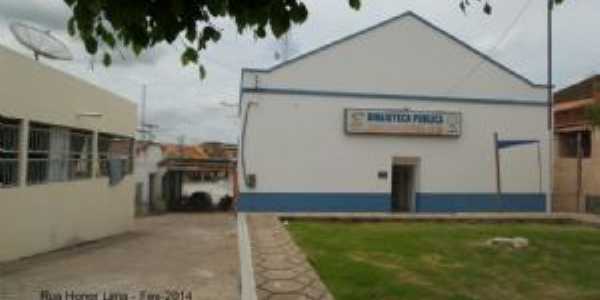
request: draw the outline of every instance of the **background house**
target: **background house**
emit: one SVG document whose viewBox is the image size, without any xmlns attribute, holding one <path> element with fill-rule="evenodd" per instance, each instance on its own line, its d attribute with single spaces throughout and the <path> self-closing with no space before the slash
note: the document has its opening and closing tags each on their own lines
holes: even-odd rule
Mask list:
<svg viewBox="0 0 600 300">
<path fill-rule="evenodd" d="M 593 105 L 600 105 L 600 76 L 596 75 L 559 91 L 555 94 L 554 115 L 555 152 L 554 171 L 554 211 L 563 212 L 580 212 L 593 211 L 600 212 L 600 131 L 592 127 L 585 114 L 587 108 Z"/>
<path fill-rule="evenodd" d="M 170 210 L 204 209 L 208 210 L 219 207 L 223 199 L 227 198 L 227 201 L 232 201 L 237 192 L 237 175 L 236 168 L 237 146 L 216 142 L 209 142 L 198 145 L 188 145 L 166 144 L 161 145 L 163 158 L 159 165 L 164 172 L 162 189 L 164 198 Z M 211 207 L 204 200 L 212 202 Z"/>
<path fill-rule="evenodd" d="M 136 127 L 136 105 L 111 93 L 0 46 L 0 138 L 0 261 L 11 260 L 126 231 L 131 225 L 134 214 L 134 179 L 131 175 L 133 168 L 133 139 Z"/>
</svg>

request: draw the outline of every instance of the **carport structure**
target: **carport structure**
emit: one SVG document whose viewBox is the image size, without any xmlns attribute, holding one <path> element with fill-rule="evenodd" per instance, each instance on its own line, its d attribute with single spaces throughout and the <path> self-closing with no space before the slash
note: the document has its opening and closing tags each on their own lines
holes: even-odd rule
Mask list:
<svg viewBox="0 0 600 300">
<path fill-rule="evenodd" d="M 160 167 L 166 170 L 162 183 L 163 197 L 166 201 L 168 210 L 172 211 L 185 209 L 188 200 L 184 192 L 184 184 L 198 182 L 214 182 L 220 180 L 229 180 L 232 196 L 237 196 L 236 161 L 229 158 L 205 158 L 201 159 L 189 158 L 168 158 L 159 163 Z"/>
</svg>

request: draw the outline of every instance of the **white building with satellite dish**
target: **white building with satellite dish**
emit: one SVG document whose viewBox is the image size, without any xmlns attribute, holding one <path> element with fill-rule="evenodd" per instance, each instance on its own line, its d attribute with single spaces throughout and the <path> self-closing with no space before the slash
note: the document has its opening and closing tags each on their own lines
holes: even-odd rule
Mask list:
<svg viewBox="0 0 600 300">
<path fill-rule="evenodd" d="M 73 56 L 62 43 L 47 32 L 22 24 L 14 24 L 10 27 L 19 42 L 34 53 L 35 60 L 0 45 L 0 81 L 2 85 L 0 92 L 0 241 L 0 262 L 12 260 L 44 252 L 126 231 L 132 223 L 134 214 L 134 178 L 130 176 L 133 166 L 132 161 L 133 139 L 136 128 L 136 105 L 107 91 L 36 61 L 41 58 L 70 60 Z"/>
<path fill-rule="evenodd" d="M 239 163 L 241 196 L 238 207 L 241 211 L 330 212 L 488 212 L 492 211 L 543 212 L 549 210 L 549 134 L 546 121 L 546 86 L 534 83 L 412 12 L 408 12 L 267 69 L 242 69 L 240 109 L 243 122 Z"/>
</svg>

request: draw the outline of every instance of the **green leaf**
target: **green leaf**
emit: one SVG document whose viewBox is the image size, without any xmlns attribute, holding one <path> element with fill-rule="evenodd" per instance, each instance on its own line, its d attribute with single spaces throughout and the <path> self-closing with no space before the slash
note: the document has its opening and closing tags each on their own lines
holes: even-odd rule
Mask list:
<svg viewBox="0 0 600 300">
<path fill-rule="evenodd" d="M 492 13 L 492 6 L 488 3 L 486 2 L 484 5 L 484 6 L 483 10 L 485 14 L 491 15 Z"/>
<path fill-rule="evenodd" d="M 102 39 L 104 43 L 110 47 L 110 48 L 114 48 L 116 44 L 116 41 L 113 35 L 113 34 L 107 32 L 101 36 Z"/>
<path fill-rule="evenodd" d="M 211 26 L 208 26 L 203 29 L 203 37 L 204 37 L 213 41 L 213 42 L 217 42 L 220 38 L 221 37 L 221 33 Z"/>
<path fill-rule="evenodd" d="M 236 24 L 237 32 L 253 31 L 258 39 L 266 38 L 268 29 L 277 37 L 283 36 L 293 24 L 300 24 L 306 21 L 309 13 L 303 0 L 136 0 L 63 0 L 73 14 L 66 25 L 70 35 L 79 37 L 83 41 L 86 51 L 91 55 L 95 55 L 102 48 L 110 50 L 102 54 L 106 66 L 112 64 L 111 50 L 118 45 L 129 49 L 137 55 L 164 42 L 171 44 L 180 42 L 182 37 L 195 48 L 187 47 L 181 54 L 181 64 L 198 63 L 200 53 L 211 44 L 221 40 L 223 32 L 214 26 L 216 18 L 229 18 Z M 361 0 L 348 0 L 349 6 L 356 10 L 361 7 Z M 201 75 L 207 73 L 201 67 Z"/>
<path fill-rule="evenodd" d="M 181 57 L 181 61 L 184 66 L 188 65 L 190 63 L 197 63 L 198 61 L 198 51 L 190 47 L 187 47 Z"/>
<path fill-rule="evenodd" d="M 207 7 L 210 14 L 214 16 L 220 16 L 225 14 L 226 12 L 227 5 L 227 1 L 219 0 L 207 0 Z"/>
<path fill-rule="evenodd" d="M 96 54 L 96 53 L 98 49 L 98 43 L 96 39 L 92 37 L 88 37 L 84 39 L 84 43 L 86 50 L 88 53 L 93 55 Z"/>
<path fill-rule="evenodd" d="M 112 64 L 112 60 L 111 55 L 105 52 L 103 56 L 103 63 L 105 67 L 107 67 L 111 65 Z"/>
<path fill-rule="evenodd" d="M 199 68 L 199 75 L 201 80 L 205 79 L 206 75 L 206 71 L 203 65 L 200 65 Z"/>
<path fill-rule="evenodd" d="M 139 56 L 142 51 L 144 48 L 144 47 L 137 43 L 133 42 L 132 41 L 131 46 L 133 51 L 136 56 Z"/>
<path fill-rule="evenodd" d="M 303 3 L 300 3 L 299 5 L 291 10 L 289 15 L 292 21 L 297 24 L 303 23 L 308 17 L 308 11 L 306 7 Z"/>
<path fill-rule="evenodd" d="M 197 37 L 197 32 L 195 24 L 187 27 L 185 38 L 190 42 L 193 42 Z"/>
<path fill-rule="evenodd" d="M 74 17 L 71 17 L 68 21 L 67 26 L 67 30 L 70 36 L 75 36 L 76 32 L 76 28 L 75 24 L 76 20 Z"/>
<path fill-rule="evenodd" d="M 265 38 L 266 36 L 266 32 L 265 27 L 258 27 L 255 31 L 256 36 L 259 38 Z"/>
</svg>

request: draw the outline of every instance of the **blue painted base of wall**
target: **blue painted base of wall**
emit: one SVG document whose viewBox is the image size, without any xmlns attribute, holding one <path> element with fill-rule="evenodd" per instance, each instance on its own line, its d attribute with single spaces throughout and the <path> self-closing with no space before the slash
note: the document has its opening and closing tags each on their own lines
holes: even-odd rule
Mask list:
<svg viewBox="0 0 600 300">
<path fill-rule="evenodd" d="M 389 212 L 391 203 L 389 194 L 337 193 L 242 193 L 240 199 L 238 206 L 238 211 L 249 212 Z"/>
<path fill-rule="evenodd" d="M 391 200 L 389 194 L 365 193 L 243 193 L 238 204 L 238 210 L 244 212 L 391 212 Z M 462 194 L 432 193 L 417 193 L 416 208 L 416 213 L 443 213 L 466 212 L 545 212 L 546 205 L 545 200 L 545 194 L 503 194 L 501 200 L 494 193 L 466 193 Z"/>
<path fill-rule="evenodd" d="M 417 194 L 416 211 L 423 213 L 456 212 L 545 212 L 546 206 L 546 194 L 502 194 L 500 199 L 497 194 L 487 193 L 478 194 L 474 193 L 458 194 L 442 194 L 421 193 Z"/>
</svg>

